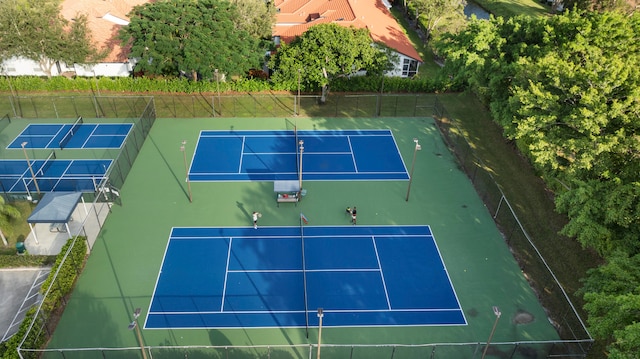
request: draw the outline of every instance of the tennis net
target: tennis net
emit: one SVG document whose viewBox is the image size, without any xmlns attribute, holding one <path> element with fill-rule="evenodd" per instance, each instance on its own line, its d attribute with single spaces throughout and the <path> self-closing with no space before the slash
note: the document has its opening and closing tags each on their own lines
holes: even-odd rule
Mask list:
<svg viewBox="0 0 640 359">
<path fill-rule="evenodd" d="M 53 162 L 57 157 L 55 151 L 52 151 L 50 155 L 44 161 L 42 165 L 36 172 L 36 177 L 44 177 L 45 172 L 49 169 Z"/>
<path fill-rule="evenodd" d="M 67 144 L 83 123 L 83 119 L 81 115 L 78 118 L 71 127 L 70 129 L 60 141 L 59 144 L 60 149 L 62 150 Z"/>
<path fill-rule="evenodd" d="M 304 214 L 300 213 L 300 234 L 301 238 L 302 258 L 302 263 L 303 285 L 304 301 L 305 315 L 305 319 L 306 335 L 308 339 L 309 318 L 308 303 L 307 285 L 306 268 L 305 252 L 304 231 L 304 224 L 303 215 Z"/>
</svg>

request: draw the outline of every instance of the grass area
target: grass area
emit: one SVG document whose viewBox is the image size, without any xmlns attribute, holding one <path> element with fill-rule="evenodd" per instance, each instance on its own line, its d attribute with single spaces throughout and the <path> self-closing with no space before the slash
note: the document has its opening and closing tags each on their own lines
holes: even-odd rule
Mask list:
<svg viewBox="0 0 640 359">
<path fill-rule="evenodd" d="M 404 12 L 401 8 L 393 6 L 390 10 L 392 14 L 398 22 L 405 30 L 408 37 L 424 61 L 420 66 L 418 76 L 426 78 L 431 78 L 436 76 L 440 70 L 440 66 L 435 63 L 433 53 L 429 47 L 422 40 L 414 30 L 411 24 L 407 20 L 404 15 Z"/>
<path fill-rule="evenodd" d="M 30 215 L 35 205 L 28 201 L 18 201 L 14 202 L 9 202 L 6 204 L 13 206 L 20 212 L 21 216 L 22 217 L 10 220 L 10 225 L 7 229 L 3 228 L 3 232 L 7 238 L 10 247 L 15 248 L 16 243 L 24 241 L 30 233 L 30 228 L 26 221 L 26 220 Z"/>
<path fill-rule="evenodd" d="M 510 18 L 518 15 L 537 16 L 547 16 L 552 14 L 551 7 L 539 1 L 529 0 L 474 0 L 483 8 L 497 17 L 501 17 Z"/>
<path fill-rule="evenodd" d="M 21 217 L 10 221 L 10 225 L 6 228 L 3 228 L 3 232 L 8 242 L 7 246 L 0 245 L 0 268 L 32 267 L 36 267 L 52 265 L 55 261 L 56 256 L 28 255 L 16 255 L 16 243 L 25 241 L 30 232 L 30 228 L 26 220 L 30 215 L 35 205 L 28 201 L 17 201 L 6 203 L 20 210 Z"/>
</svg>

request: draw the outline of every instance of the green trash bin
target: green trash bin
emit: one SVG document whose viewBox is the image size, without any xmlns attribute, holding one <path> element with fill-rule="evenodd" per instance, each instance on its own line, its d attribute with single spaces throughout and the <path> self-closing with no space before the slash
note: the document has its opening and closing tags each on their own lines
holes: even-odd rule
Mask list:
<svg viewBox="0 0 640 359">
<path fill-rule="evenodd" d="M 17 242 L 16 245 L 17 253 L 20 254 L 24 254 L 26 252 L 26 248 L 25 247 L 24 242 Z"/>
</svg>

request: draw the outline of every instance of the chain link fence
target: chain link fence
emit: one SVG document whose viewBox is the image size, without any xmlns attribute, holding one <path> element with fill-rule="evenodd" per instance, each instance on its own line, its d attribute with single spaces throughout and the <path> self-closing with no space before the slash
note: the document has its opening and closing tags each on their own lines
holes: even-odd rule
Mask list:
<svg viewBox="0 0 640 359">
<path fill-rule="evenodd" d="M 198 94 L 186 95 L 153 95 L 157 117 L 164 118 L 252 117 L 292 117 L 296 116 L 313 117 L 431 117 L 434 110 L 436 94 L 377 94 L 371 95 L 331 94 L 324 102 L 321 96 L 280 94 L 213 95 Z M 146 96 L 94 96 L 80 95 L 78 96 L 10 96 L 0 97 L 0 113 L 6 113 L 13 118 L 76 118 L 80 116 L 87 118 L 138 118 L 152 97 Z"/>
<path fill-rule="evenodd" d="M 100 184 L 100 188 L 93 196 L 94 213 L 86 217 L 85 221 L 96 221 L 94 228 L 101 228 L 109 209 L 108 204 L 118 200 L 117 188 L 123 184 L 156 118 L 221 117 L 282 117 L 299 116 L 322 117 L 434 117 L 444 139 L 475 187 L 514 252 L 535 290 L 546 295 L 539 298 L 546 308 L 555 308 L 550 315 L 562 339 L 555 341 L 528 341 L 493 343 L 486 349 L 486 354 L 506 358 L 525 358 L 548 357 L 565 358 L 586 357 L 593 340 L 568 296 L 520 223 L 505 195 L 475 153 L 463 134 L 450 119 L 448 113 L 434 94 L 331 95 L 324 102 L 320 96 L 297 96 L 280 94 L 224 96 L 216 95 L 159 96 L 148 97 L 104 96 L 68 96 L 10 97 L 0 98 L 0 112 L 23 118 L 74 118 L 95 113 L 95 117 L 136 118 L 134 128 L 107 175 L 109 180 Z M 118 358 L 141 357 L 143 349 L 146 356 L 157 358 L 313 358 L 321 350 L 324 357 L 337 358 L 481 358 L 487 343 L 437 343 L 414 345 L 336 345 L 232 346 L 146 346 L 142 348 L 81 348 L 47 349 L 43 347 L 53 333 L 57 317 L 40 309 L 35 315 L 19 347 L 19 355 L 23 358 Z M 84 226 L 80 235 L 92 234 Z M 60 302 L 58 311 L 66 304 Z"/>
</svg>

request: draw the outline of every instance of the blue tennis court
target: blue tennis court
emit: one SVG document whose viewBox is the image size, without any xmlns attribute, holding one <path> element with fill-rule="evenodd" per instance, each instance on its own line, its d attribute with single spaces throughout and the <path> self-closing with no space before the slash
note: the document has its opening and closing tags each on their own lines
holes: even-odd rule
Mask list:
<svg viewBox="0 0 640 359">
<path fill-rule="evenodd" d="M 301 236 L 301 227 L 266 227 L 172 228 L 144 328 L 165 328 L 305 327 L 318 325 L 317 308 L 324 308 L 323 325 L 333 327 L 455 325 L 466 325 L 466 321 L 429 226 L 305 226 Z"/>
<path fill-rule="evenodd" d="M 83 123 L 78 125 L 68 124 L 30 124 L 11 142 L 7 148 L 12 149 L 18 149 L 22 147 L 22 143 L 26 142 L 25 148 L 43 149 L 56 148 L 66 148 L 75 149 L 88 148 L 92 149 L 121 148 L 133 125 L 129 123 L 127 124 L 87 124 Z"/>
<path fill-rule="evenodd" d="M 49 159 L 30 161 L 31 170 L 26 160 L 0 160 L 0 182 L 1 190 L 8 193 L 35 193 L 38 189 L 42 192 L 59 191 L 71 191 L 94 192 L 97 188 L 111 164 L 113 160 L 66 160 Z M 32 169 L 35 176 L 35 181 L 31 173 Z"/>
<path fill-rule="evenodd" d="M 409 178 L 407 171 L 394 138 L 390 130 L 311 130 L 301 131 L 201 131 L 189 172 L 189 179 L 193 181 L 257 181 L 298 180 L 301 165 L 303 180 L 405 180 Z"/>
</svg>

